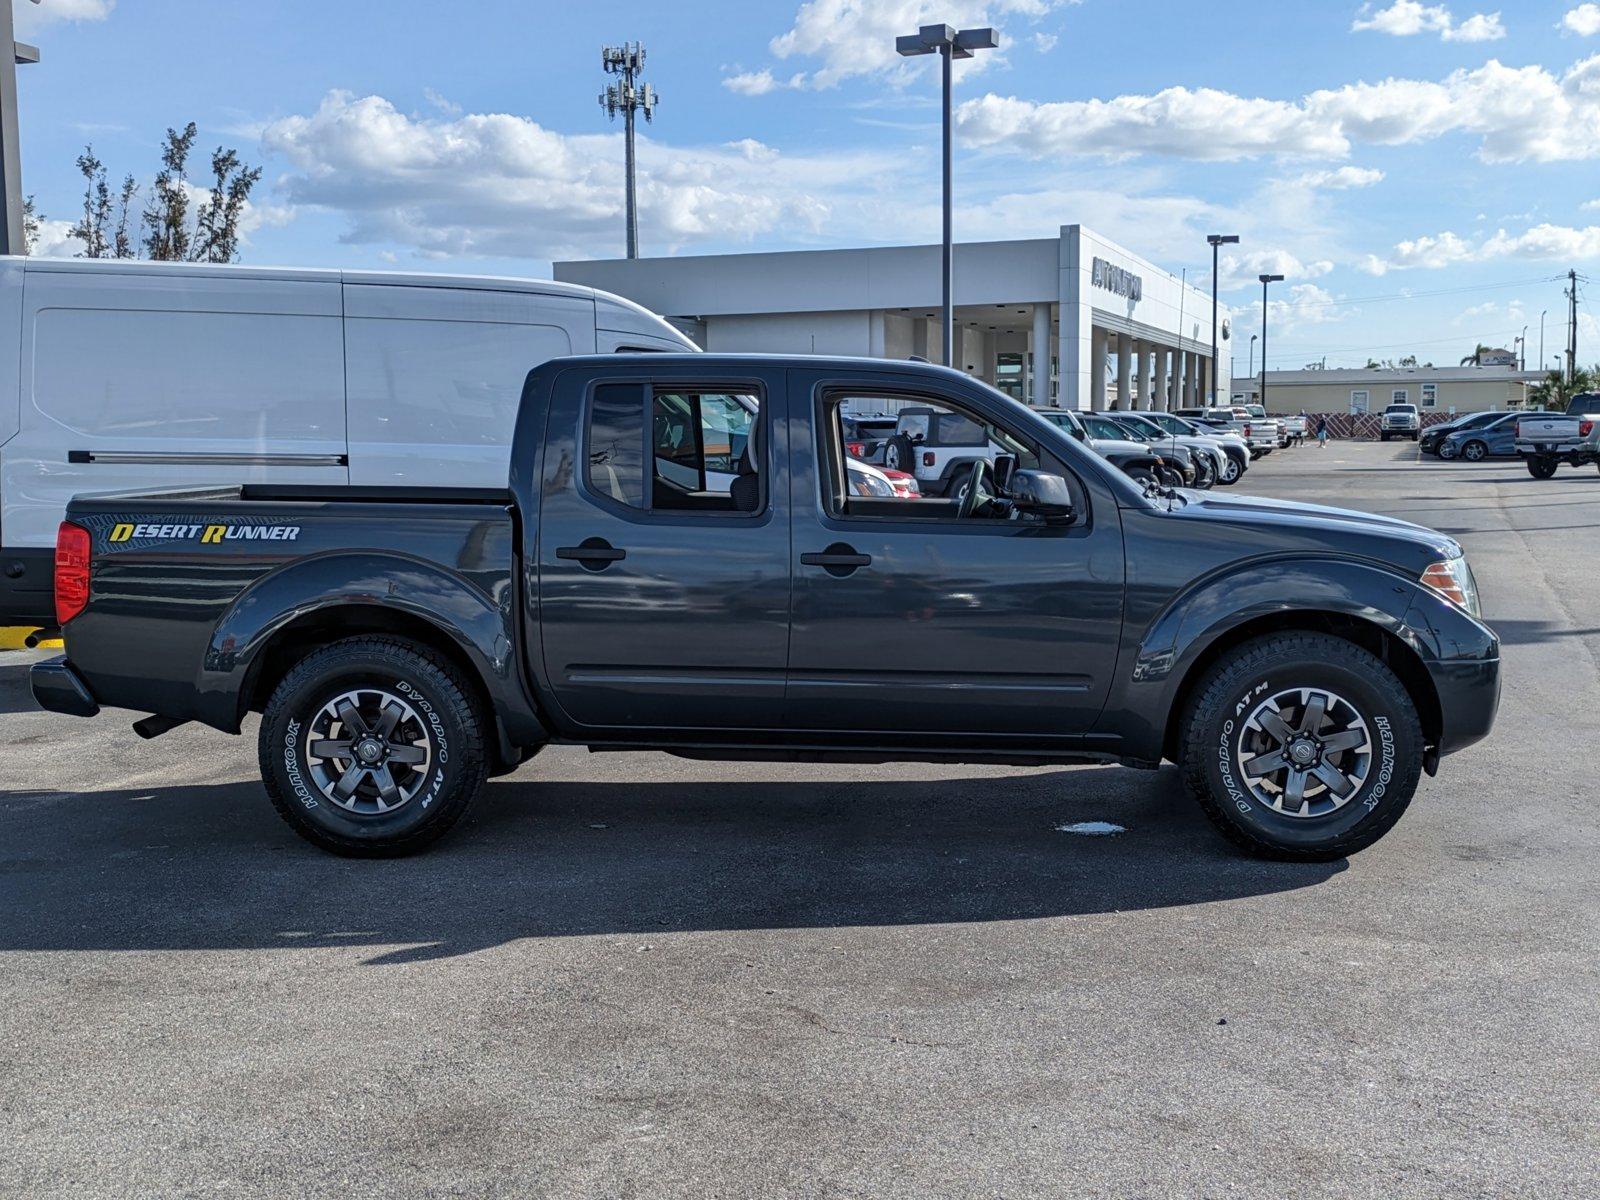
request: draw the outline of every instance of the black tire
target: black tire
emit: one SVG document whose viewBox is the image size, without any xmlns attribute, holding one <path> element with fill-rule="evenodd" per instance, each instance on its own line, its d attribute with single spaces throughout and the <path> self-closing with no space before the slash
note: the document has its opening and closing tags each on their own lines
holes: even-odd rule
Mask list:
<svg viewBox="0 0 1600 1200">
<path fill-rule="evenodd" d="M 1399 820 L 1415 793 L 1422 766 L 1424 737 L 1414 703 L 1396 675 L 1373 654 L 1339 637 L 1306 632 L 1269 635 L 1240 645 L 1209 669 L 1192 694 L 1184 712 L 1179 757 L 1186 788 L 1220 832 L 1235 845 L 1259 856 L 1289 861 L 1332 861 L 1371 846 Z M 1348 764 L 1359 763 L 1359 780 L 1342 777 L 1354 790 L 1340 801 L 1332 789 L 1301 772 L 1303 788 L 1323 790 L 1316 800 L 1302 799 L 1298 814 L 1279 810 L 1258 795 L 1276 775 L 1251 784 L 1242 767 L 1246 756 L 1272 750 L 1265 728 L 1251 729 L 1257 707 L 1281 695 L 1300 696 L 1305 688 L 1330 692 L 1340 700 L 1328 702 L 1329 724 L 1338 725 L 1334 713 L 1359 716 L 1367 735 L 1365 752 L 1349 749 L 1329 753 L 1326 761 L 1339 774 Z M 1247 742 L 1265 738 L 1252 749 Z M 1317 814 L 1318 805 L 1333 806 Z"/>
<path fill-rule="evenodd" d="M 350 857 L 393 857 L 419 851 L 452 829 L 481 789 L 488 772 L 485 731 L 488 722 L 473 692 L 450 663 L 422 646 L 396 637 L 364 636 L 333 643 L 309 655 L 294 667 L 272 693 L 260 725 L 259 756 L 263 782 L 276 810 L 297 833 L 322 849 Z M 369 734 L 380 743 L 381 773 L 356 763 L 357 734 Z M 355 693 L 360 710 L 348 721 L 329 715 L 337 699 Z M 310 753 L 316 741 L 350 748 L 348 758 Z M 355 791 L 343 803 L 332 793 L 353 777 Z M 388 732 L 380 732 L 381 714 L 401 713 Z M 419 767 L 389 754 L 426 754 Z M 384 785 L 399 802 L 384 808 Z M 344 762 L 351 763 L 349 773 L 335 783 Z M 379 716 L 363 724 L 361 713 Z"/>
<path fill-rule="evenodd" d="M 1420 431 L 1416 432 L 1412 432 L 1411 439 L 1415 442 L 1420 444 Z"/>
<path fill-rule="evenodd" d="M 1488 448 L 1486 443 L 1480 440 L 1474 439 L 1466 442 L 1461 448 L 1460 457 L 1466 461 L 1475 463 L 1485 460 L 1488 456 Z"/>
<path fill-rule="evenodd" d="M 1136 483 L 1143 488 L 1147 488 L 1158 482 L 1157 476 L 1149 467 L 1141 466 L 1126 468 L 1125 473 Z"/>
<path fill-rule="evenodd" d="M 887 469 L 900 471 L 915 475 L 916 459 L 913 444 L 909 438 L 903 435 L 897 435 L 887 443 L 884 453 L 884 465 Z"/>
<path fill-rule="evenodd" d="M 1527 470 L 1535 479 L 1546 480 L 1554 477 L 1557 472 L 1559 463 L 1556 458 L 1546 455 L 1541 455 L 1526 459 Z"/>
<path fill-rule="evenodd" d="M 1390 434 L 1386 432 L 1380 434 L 1380 437 L 1382 442 L 1386 443 L 1390 441 Z"/>
</svg>

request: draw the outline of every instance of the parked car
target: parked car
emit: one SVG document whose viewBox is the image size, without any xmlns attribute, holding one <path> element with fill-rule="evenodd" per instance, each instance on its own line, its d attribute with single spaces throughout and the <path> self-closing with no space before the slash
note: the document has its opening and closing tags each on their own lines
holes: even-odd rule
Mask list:
<svg viewBox="0 0 1600 1200">
<path fill-rule="evenodd" d="M 1176 410 L 1177 415 L 1211 428 L 1224 429 L 1236 434 L 1243 439 L 1249 448 L 1252 461 L 1272 452 L 1278 445 L 1278 431 L 1275 425 L 1269 425 L 1252 417 L 1248 410 L 1242 406 L 1233 407 L 1183 408 Z"/>
<path fill-rule="evenodd" d="M 1387 442 L 1396 436 L 1419 440 L 1421 431 L 1421 418 L 1416 405 L 1407 403 L 1395 403 L 1386 407 L 1380 419 L 1380 441 Z"/>
<path fill-rule="evenodd" d="M 1261 404 L 1245 404 L 1232 406 L 1236 416 L 1242 416 L 1250 422 L 1253 429 L 1264 425 L 1271 438 L 1274 447 L 1282 448 L 1285 444 L 1283 423 L 1280 419 L 1270 416 Z"/>
<path fill-rule="evenodd" d="M 1423 771 L 1490 732 L 1499 699 L 1499 640 L 1481 620 L 1471 571 L 1453 538 L 1397 519 L 1259 498 L 1147 492 L 1062 429 L 988 386 L 945 367 L 807 356 L 599 355 L 546 362 L 527 376 L 503 489 L 268 485 L 78 497 L 70 503 L 53 558 L 65 654 L 32 666 L 32 692 L 46 710 L 88 717 L 108 707 L 146 713 L 135 728 L 151 737 L 191 720 L 234 734 L 255 710 L 262 780 L 277 810 L 295 831 L 323 849 L 357 857 L 409 853 L 437 840 L 461 818 L 489 775 L 506 773 L 550 744 L 661 752 L 712 760 L 1077 762 L 1178 763 L 1187 790 L 1224 836 L 1251 852 L 1294 860 L 1337 860 L 1376 842 L 1402 817 Z M 847 487 L 838 410 L 847 395 L 911 396 L 991 430 L 1011 448 L 1000 483 L 988 460 L 976 460 L 962 500 L 857 497 Z M 652 414 L 660 397 L 748 395 L 758 412 L 730 487 L 690 489 L 660 471 Z"/>
<path fill-rule="evenodd" d="M 1105 413 L 1083 412 L 1078 414 L 1091 438 L 1098 441 L 1112 441 L 1121 440 L 1143 446 L 1160 461 L 1161 468 L 1157 473 L 1162 483 L 1171 486 L 1195 486 L 1198 473 L 1193 452 L 1185 447 L 1166 440 L 1158 444 L 1153 441 L 1148 431 L 1137 429 L 1111 415 Z"/>
<path fill-rule="evenodd" d="M 897 430 L 897 418 L 890 416 L 845 418 L 844 423 L 847 453 L 860 461 L 875 465 L 882 465 L 888 445 Z"/>
<path fill-rule="evenodd" d="M 1224 456 L 1215 448 L 1166 434 L 1160 427 L 1145 421 L 1135 412 L 1119 410 L 1113 412 L 1094 414 L 1100 418 L 1111 421 L 1128 439 L 1145 444 L 1152 452 L 1172 458 L 1183 476 L 1184 485 L 1204 490 L 1215 486 L 1219 473 L 1218 460 Z"/>
<path fill-rule="evenodd" d="M 1515 450 L 1525 461 L 1529 471 L 1536 479 L 1552 478 L 1561 464 L 1577 467 L 1600 463 L 1600 394 L 1583 393 L 1573 397 L 1564 415 L 1525 414 L 1517 418 L 1515 433 Z"/>
<path fill-rule="evenodd" d="M 1448 459 L 1459 457 L 1469 462 L 1478 462 L 1493 457 L 1512 457 L 1516 455 L 1516 424 L 1519 417 L 1556 415 L 1547 413 L 1505 413 L 1482 425 L 1460 429 L 1449 433 L 1440 444 L 1440 457 Z"/>
<path fill-rule="evenodd" d="M 1144 487 L 1177 486 L 1182 477 L 1146 445 L 1123 436 L 1092 435 L 1081 413 L 1064 409 L 1037 409 L 1038 415 L 1086 445 Z"/>
<path fill-rule="evenodd" d="M 1418 441 L 1419 450 L 1423 453 L 1444 457 L 1443 443 L 1450 434 L 1462 430 L 1483 427 L 1505 415 L 1498 412 L 1478 412 L 1460 415 L 1450 421 L 1432 426 L 1422 432 Z M 1452 446 L 1448 457 L 1453 457 L 1456 449 Z"/>
<path fill-rule="evenodd" d="M 74 493 L 259 483 L 334 485 L 472 486 L 504 475 L 521 382 L 531 364 L 572 353 L 695 349 L 663 319 L 618 296 L 553 281 L 126 261 L 2 257 L 0 261 L 0 356 L 11 368 L 0 373 L 0 626 L 50 624 L 52 544 L 68 500 Z"/>
<path fill-rule="evenodd" d="M 882 465 L 888 469 L 905 472 L 915 477 L 923 494 L 933 496 L 948 495 L 961 486 L 978 462 L 992 464 L 996 456 L 1005 453 L 1005 447 L 994 441 L 989 430 L 963 413 L 928 407 L 905 407 L 897 414 L 895 431 L 884 447 Z"/>
<path fill-rule="evenodd" d="M 846 468 L 851 494 L 864 497 L 912 499 L 920 498 L 922 493 L 915 477 L 907 473 L 878 468 L 849 455 L 847 442 Z"/>
<path fill-rule="evenodd" d="M 1222 450 L 1227 460 L 1218 481 L 1221 485 L 1230 486 L 1238 482 L 1245 474 L 1251 460 L 1250 448 L 1241 436 L 1227 429 L 1199 425 L 1173 413 L 1152 411 L 1140 414 L 1169 434 L 1199 438 L 1214 443 Z"/>
</svg>

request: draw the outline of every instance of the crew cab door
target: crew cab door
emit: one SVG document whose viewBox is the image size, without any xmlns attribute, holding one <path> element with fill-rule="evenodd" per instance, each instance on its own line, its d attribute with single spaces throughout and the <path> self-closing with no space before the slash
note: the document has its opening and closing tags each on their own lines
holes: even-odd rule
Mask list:
<svg viewBox="0 0 1600 1200">
<path fill-rule="evenodd" d="M 789 516 L 782 374 L 726 377 L 669 367 L 647 374 L 622 366 L 614 376 L 565 371 L 552 388 L 543 463 L 537 556 L 537 612 L 530 611 L 530 640 L 541 647 L 544 681 L 566 718 L 580 730 L 632 737 L 646 730 L 697 732 L 780 727 L 789 621 Z"/>
<path fill-rule="evenodd" d="M 983 389 L 930 391 L 925 377 L 870 373 L 852 378 L 823 371 L 792 370 L 790 376 L 794 596 L 787 715 L 789 725 L 884 742 L 922 734 L 966 733 L 1003 744 L 1081 734 L 1091 727 L 1104 705 L 1115 664 L 1122 617 L 1124 573 L 1121 526 L 1114 497 L 1091 471 L 1073 472 L 1069 464 L 1089 451 L 1040 443 L 1043 429 L 1017 407 Z M 956 500 L 894 500 L 854 496 L 844 478 L 838 419 L 855 407 L 880 411 L 895 404 L 934 406 L 983 422 L 1029 466 L 1064 475 L 1077 496 L 1078 519 L 1067 527 L 1012 520 L 960 518 Z"/>
</svg>

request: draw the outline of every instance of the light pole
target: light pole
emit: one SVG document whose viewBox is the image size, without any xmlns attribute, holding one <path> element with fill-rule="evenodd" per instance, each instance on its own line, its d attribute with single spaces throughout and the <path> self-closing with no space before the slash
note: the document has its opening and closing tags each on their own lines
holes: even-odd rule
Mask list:
<svg viewBox="0 0 1600 1200">
<path fill-rule="evenodd" d="M 1260 335 L 1252 334 L 1250 341 L 1250 349 L 1248 374 L 1253 376 L 1255 373 L 1255 347 Z"/>
<path fill-rule="evenodd" d="M 1212 345 L 1210 387 L 1208 402 L 1215 403 L 1219 361 L 1218 336 L 1218 295 L 1219 247 L 1224 244 L 1238 244 L 1241 238 L 1236 235 L 1225 235 L 1209 234 L 1207 240 L 1213 251 L 1212 294 Z"/>
<path fill-rule="evenodd" d="M 1276 274 L 1261 274 L 1259 278 L 1263 289 L 1263 308 L 1261 342 L 1261 363 L 1259 397 L 1258 401 L 1265 411 L 1267 394 L 1266 379 L 1268 312 L 1268 288 L 1270 283 L 1283 281 L 1285 276 Z"/>
<path fill-rule="evenodd" d="M 1546 369 L 1545 348 L 1545 321 L 1548 310 L 1541 311 L 1540 330 L 1540 350 L 1538 362 L 1541 373 Z"/>
<path fill-rule="evenodd" d="M 15 68 L 19 64 L 38 63 L 40 54 L 36 47 L 15 41 L 13 11 L 10 3 L 0 4 L 0 193 L 3 197 L 4 218 L 0 225 L 0 254 L 21 255 L 28 253 L 23 212 L 24 201 L 21 183 L 17 84 Z"/>
<path fill-rule="evenodd" d="M 999 44 L 997 31 L 989 27 L 957 31 L 948 24 L 922 26 L 916 34 L 896 38 L 897 53 L 908 57 L 939 53 L 942 61 L 942 99 L 943 121 L 942 150 L 943 200 L 942 267 L 943 302 L 942 307 L 942 344 L 944 365 L 954 366 L 952 149 L 953 145 L 953 60 L 971 58 L 976 50 L 996 48 Z"/>
<path fill-rule="evenodd" d="M 626 258 L 638 258 L 635 132 L 635 112 L 642 111 L 647 122 L 652 120 L 658 95 L 650 84 L 637 84 L 637 77 L 642 72 L 646 53 L 641 43 L 625 43 L 621 46 L 607 46 L 602 49 L 603 68 L 607 73 L 620 76 L 619 82 L 608 85 L 599 97 L 599 103 L 613 120 L 622 111 L 625 126 Z"/>
<path fill-rule="evenodd" d="M 1519 361 L 1519 370 L 1525 371 L 1526 367 L 1526 350 L 1528 326 L 1523 326 L 1522 335 L 1519 339 L 1521 346 L 1521 351 Z"/>
</svg>

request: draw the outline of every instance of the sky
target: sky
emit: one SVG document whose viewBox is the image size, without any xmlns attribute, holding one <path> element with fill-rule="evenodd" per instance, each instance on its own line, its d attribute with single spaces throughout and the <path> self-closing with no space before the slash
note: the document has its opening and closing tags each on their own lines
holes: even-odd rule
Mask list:
<svg viewBox="0 0 1600 1200">
<path fill-rule="evenodd" d="M 19 37 L 41 47 L 42 62 L 18 68 L 24 185 L 45 217 L 43 253 L 72 254 L 66 232 L 83 202 L 74 159 L 90 143 L 115 181 L 132 172 L 148 190 L 166 127 L 199 124 L 199 164 L 220 144 L 262 167 L 241 259 L 249 263 L 548 276 L 551 261 L 623 253 L 621 132 L 597 104 L 602 44 L 642 40 L 660 105 L 640 141 L 641 252 L 650 255 L 934 242 L 939 235 L 937 60 L 897 58 L 893 38 L 926 22 L 996 26 L 1002 44 L 957 68 L 957 240 L 1053 236 L 1062 224 L 1082 223 L 1209 289 L 1211 232 L 1241 236 L 1219 275 L 1223 301 L 1233 309 L 1238 371 L 1261 314 L 1257 274 L 1283 273 L 1269 310 L 1273 369 L 1405 357 L 1452 365 L 1479 343 L 1508 346 L 1527 327 L 1529 362 L 1554 358 L 1565 343 L 1564 273 L 1600 274 L 1600 2 L 1504 0 L 1500 7 L 1412 0 L 803 0 L 550 3 L 546 0 L 272 0 L 14 0 Z M 1599 284 L 1580 288 L 1580 359 L 1600 359 Z"/>
</svg>

